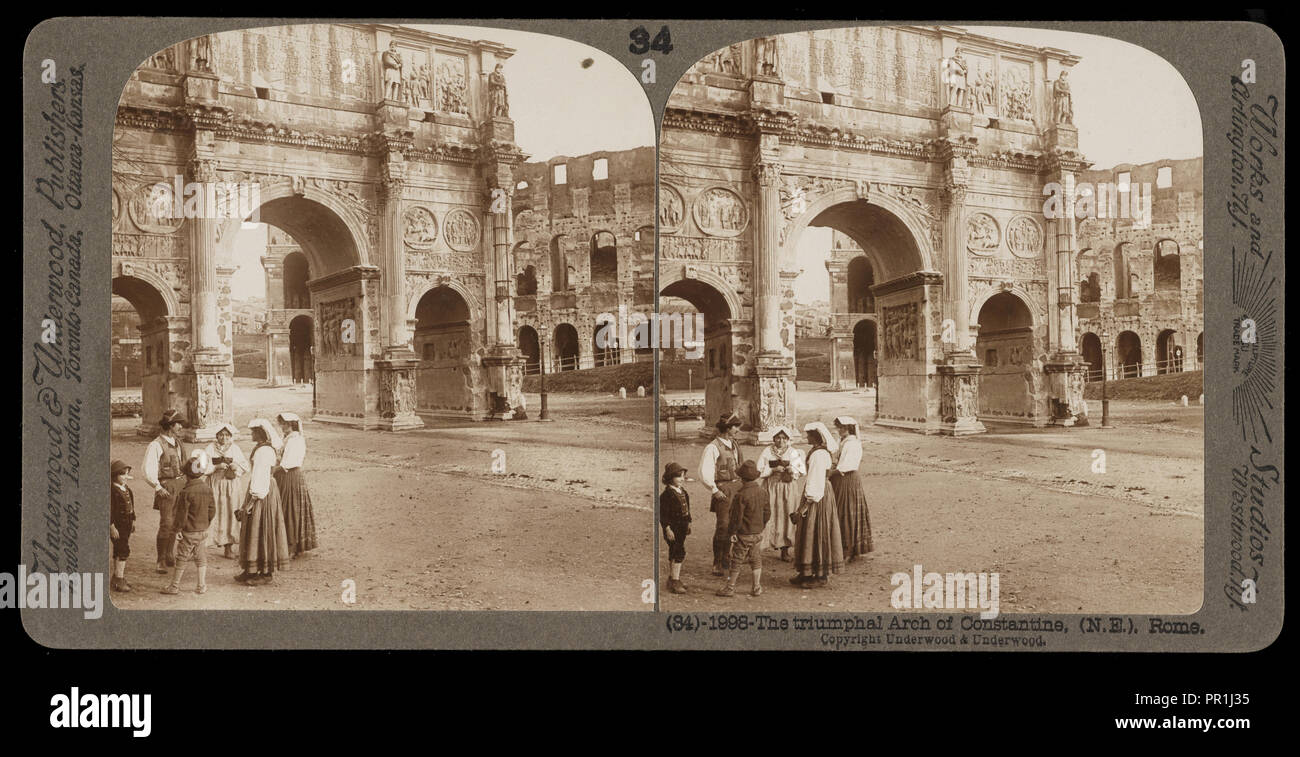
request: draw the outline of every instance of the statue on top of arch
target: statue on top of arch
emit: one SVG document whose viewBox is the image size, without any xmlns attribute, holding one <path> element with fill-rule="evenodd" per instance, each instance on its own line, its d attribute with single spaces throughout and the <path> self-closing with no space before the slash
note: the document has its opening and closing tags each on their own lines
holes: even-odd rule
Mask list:
<svg viewBox="0 0 1300 757">
<path fill-rule="evenodd" d="M 1072 95 L 1067 79 L 1069 73 L 1063 70 L 1053 85 L 1054 105 L 1054 123 L 1061 125 L 1073 125 Z"/>
</svg>

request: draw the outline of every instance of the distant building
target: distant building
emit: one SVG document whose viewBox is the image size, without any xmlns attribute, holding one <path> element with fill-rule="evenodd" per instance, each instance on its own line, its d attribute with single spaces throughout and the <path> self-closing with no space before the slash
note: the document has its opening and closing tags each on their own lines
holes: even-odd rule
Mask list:
<svg viewBox="0 0 1300 757">
<path fill-rule="evenodd" d="M 1090 365 L 1089 379 L 1101 379 L 1103 364 L 1110 378 L 1153 375 L 1199 369 L 1204 362 L 1203 275 L 1203 158 L 1163 160 L 1138 165 L 1122 164 L 1110 169 L 1083 171 L 1079 183 L 1105 184 L 1140 193 L 1151 192 L 1151 216 L 1149 225 L 1131 217 L 1088 218 L 1079 222 L 1077 305 L 1081 351 Z M 1129 198 L 1122 193 L 1117 206 Z"/>
</svg>

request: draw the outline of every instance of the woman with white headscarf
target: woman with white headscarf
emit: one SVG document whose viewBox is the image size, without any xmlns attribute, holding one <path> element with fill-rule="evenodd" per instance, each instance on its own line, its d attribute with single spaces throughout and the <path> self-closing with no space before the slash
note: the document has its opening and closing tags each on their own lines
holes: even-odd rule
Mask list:
<svg viewBox="0 0 1300 757">
<path fill-rule="evenodd" d="M 259 418 L 251 421 L 249 425 L 255 446 L 250 456 L 251 468 L 248 494 L 239 514 L 241 519 L 240 564 L 243 572 L 234 580 L 251 585 L 263 585 L 271 582 L 275 571 L 287 567 L 290 556 L 284 519 L 278 489 L 271 474 L 277 463 L 278 435 L 269 421 Z"/>
<path fill-rule="evenodd" d="M 852 416 L 839 416 L 833 422 L 840 436 L 840 453 L 834 468 L 833 478 L 837 497 L 837 507 L 845 556 L 850 562 L 872 551 L 873 545 L 867 501 L 858 472 L 861 463 L 862 453 L 861 443 L 857 436 L 857 422 Z"/>
<path fill-rule="evenodd" d="M 301 420 L 295 413 L 285 412 L 277 415 L 277 421 L 284 436 L 284 440 L 280 464 L 281 472 L 276 476 L 281 502 L 284 509 L 291 558 L 296 558 L 300 555 L 317 547 L 316 531 L 310 494 L 302 467 L 305 460 L 306 446 L 301 430 Z"/>
<path fill-rule="evenodd" d="M 771 444 L 763 450 L 757 461 L 760 477 L 768 492 L 772 515 L 765 529 L 761 547 L 769 549 L 779 549 L 782 561 L 791 560 L 789 551 L 795 544 L 796 529 L 790 518 L 791 514 L 797 510 L 799 505 L 796 481 L 807 473 L 803 454 L 791 444 L 791 432 L 781 426 L 774 430 Z"/>
<path fill-rule="evenodd" d="M 239 509 L 240 477 L 249 471 L 250 467 L 248 460 L 234 440 L 237 430 L 232 423 L 224 423 L 216 432 L 215 441 L 207 445 L 205 452 L 214 469 L 209 478 L 216 507 L 216 514 L 210 526 L 209 534 L 212 545 L 223 547 L 223 557 L 234 559 L 233 549 L 239 542 L 239 523 L 235 517 L 235 511 Z"/>
<path fill-rule="evenodd" d="M 804 587 L 825 587 L 831 574 L 843 571 L 844 561 L 839 519 L 836 513 L 836 496 L 828 474 L 832 467 L 832 454 L 838 446 L 823 422 L 813 422 L 804 427 L 811 449 L 807 457 L 807 475 L 802 499 L 798 511 L 790 517 L 797 522 L 795 545 L 795 566 L 798 572 L 790 581 L 796 585 Z"/>
</svg>

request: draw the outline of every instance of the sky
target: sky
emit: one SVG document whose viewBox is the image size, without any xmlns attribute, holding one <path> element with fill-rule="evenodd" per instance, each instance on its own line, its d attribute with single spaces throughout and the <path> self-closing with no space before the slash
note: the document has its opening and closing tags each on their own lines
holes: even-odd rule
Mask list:
<svg viewBox="0 0 1300 757">
<path fill-rule="evenodd" d="M 411 25 L 427 31 L 474 40 L 491 40 L 515 49 L 517 53 L 504 64 L 511 116 L 515 123 L 516 142 L 532 161 L 543 161 L 556 156 L 576 156 L 604 150 L 611 151 L 654 145 L 655 127 L 649 102 L 639 81 L 628 68 L 609 55 L 587 45 L 557 37 L 511 30 L 448 25 Z M 239 267 L 232 279 L 232 296 L 236 299 L 265 295 L 264 273 L 259 260 L 265 249 L 265 229 L 244 228 L 234 243 L 234 263 Z M 582 61 L 592 59 L 592 64 L 584 69 Z"/>
<path fill-rule="evenodd" d="M 1121 163 L 1143 163 L 1161 159 L 1179 159 L 1203 156 L 1202 125 L 1196 101 L 1186 82 L 1170 63 L 1143 48 L 1099 35 L 1025 28 L 965 26 L 973 33 L 1024 44 L 1063 49 L 1082 57 L 1069 73 L 1076 127 L 1079 131 L 1080 150 L 1095 168 L 1109 168 Z M 801 236 L 797 256 L 803 272 L 795 281 L 796 301 L 803 303 L 829 299 L 829 278 L 823 264 L 831 244 L 830 229 L 810 227 Z"/>
</svg>

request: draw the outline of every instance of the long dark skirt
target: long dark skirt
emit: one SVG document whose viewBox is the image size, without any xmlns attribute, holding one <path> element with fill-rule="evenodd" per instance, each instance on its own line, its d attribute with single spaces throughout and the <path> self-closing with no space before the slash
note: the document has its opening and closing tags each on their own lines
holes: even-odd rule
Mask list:
<svg viewBox="0 0 1300 757">
<path fill-rule="evenodd" d="M 836 496 L 834 488 L 828 479 L 822 500 L 810 506 L 805 517 L 801 519 L 796 532 L 795 543 L 795 567 L 802 576 L 824 578 L 844 570 L 844 554 L 839 519 L 836 513 Z"/>
<path fill-rule="evenodd" d="M 279 495 L 275 486 L 271 486 L 265 498 L 256 498 L 249 494 L 245 501 L 244 510 L 245 514 L 241 525 L 239 558 L 241 567 L 247 572 L 269 574 L 288 567 L 290 556 L 283 513 Z"/>
<path fill-rule="evenodd" d="M 281 502 L 284 509 L 290 554 L 296 556 L 304 552 L 314 549 L 318 546 L 311 499 L 305 476 L 300 467 L 287 470 L 282 470 L 276 475 Z"/>
<path fill-rule="evenodd" d="M 841 474 L 836 484 L 836 501 L 845 558 L 851 559 L 868 553 L 873 550 L 872 536 L 867 501 L 857 470 Z"/>
</svg>

